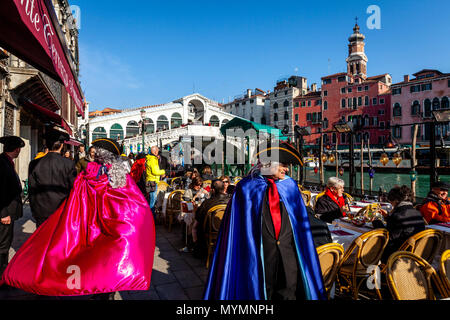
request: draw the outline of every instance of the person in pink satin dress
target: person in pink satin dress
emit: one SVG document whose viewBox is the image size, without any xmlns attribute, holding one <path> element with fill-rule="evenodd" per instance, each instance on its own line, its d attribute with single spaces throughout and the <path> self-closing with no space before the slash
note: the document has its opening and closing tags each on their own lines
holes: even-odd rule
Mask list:
<svg viewBox="0 0 450 320">
<path fill-rule="evenodd" d="M 69 196 L 57 210 L 28 240 L 14 256 L 4 273 L 1 282 L 5 284 L 34 294 L 46 296 L 81 296 L 105 294 L 119 291 L 148 290 L 150 285 L 155 246 L 155 227 L 152 213 L 146 200 L 129 174 L 129 163 L 120 158 L 120 148 L 116 142 L 109 139 L 98 139 L 92 144 L 97 148 L 96 161 L 89 164 L 86 170 L 79 175 Z"/>
</svg>

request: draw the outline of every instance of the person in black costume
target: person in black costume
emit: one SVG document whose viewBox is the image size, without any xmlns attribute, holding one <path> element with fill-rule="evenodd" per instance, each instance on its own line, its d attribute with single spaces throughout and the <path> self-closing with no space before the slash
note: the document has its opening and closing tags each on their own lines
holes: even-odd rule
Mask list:
<svg viewBox="0 0 450 320">
<path fill-rule="evenodd" d="M 37 228 L 49 218 L 59 207 L 68 196 L 72 188 L 77 175 L 74 162 L 61 156 L 61 151 L 67 138 L 61 135 L 53 145 L 50 152 L 36 164 L 34 168 L 29 174 L 29 183 L 30 205 L 33 217 L 36 221 Z"/>
<path fill-rule="evenodd" d="M 22 194 L 22 186 L 19 178 L 15 170 L 13 160 L 19 156 L 21 150 L 25 145 L 24 141 L 21 138 L 13 136 L 0 138 L 0 143 L 4 144 L 4 151 L 0 156 L 0 242 L 0 277 L 8 265 L 9 253 L 13 238 L 14 222 L 23 216 L 23 210 L 21 194 Z"/>
</svg>

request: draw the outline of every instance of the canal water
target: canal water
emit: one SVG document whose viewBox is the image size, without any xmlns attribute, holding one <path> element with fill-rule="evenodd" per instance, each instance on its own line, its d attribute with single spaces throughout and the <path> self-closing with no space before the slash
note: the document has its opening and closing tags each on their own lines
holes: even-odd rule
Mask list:
<svg viewBox="0 0 450 320">
<path fill-rule="evenodd" d="M 378 191 L 380 187 L 387 192 L 396 185 L 404 185 L 411 186 L 411 179 L 409 174 L 385 173 L 375 173 L 373 181 L 373 191 Z M 418 174 L 416 182 L 416 197 L 425 198 L 430 190 L 430 175 Z M 314 174 L 314 168 L 306 168 L 305 182 L 320 183 L 320 173 Z M 370 180 L 369 173 L 364 173 L 364 180 L 365 190 L 369 190 Z M 325 184 L 329 177 L 336 176 L 336 170 L 329 171 L 325 170 Z M 347 187 L 349 184 L 349 173 L 348 171 L 343 173 L 345 174 L 338 177 L 345 181 Z M 361 172 L 357 172 L 356 179 L 356 184 L 355 188 L 360 189 L 361 186 L 360 179 Z M 450 175 L 440 175 L 440 181 L 450 182 Z"/>
</svg>

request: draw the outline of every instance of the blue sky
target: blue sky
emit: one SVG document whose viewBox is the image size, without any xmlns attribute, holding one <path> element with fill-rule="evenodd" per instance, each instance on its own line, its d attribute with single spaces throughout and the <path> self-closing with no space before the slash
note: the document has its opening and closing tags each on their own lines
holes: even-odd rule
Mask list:
<svg viewBox="0 0 450 320">
<path fill-rule="evenodd" d="M 220 102 L 225 102 L 249 88 L 272 90 L 277 79 L 295 74 L 307 77 L 309 86 L 313 82 L 320 84 L 321 76 L 346 71 L 345 60 L 348 54 L 348 40 L 358 15 L 361 32 L 365 34 L 369 76 L 390 73 L 394 82 L 402 81 L 403 75 L 414 73 L 424 68 L 433 68 L 450 73 L 450 25 L 449 21 L 450 1 L 445 0 L 347 1 L 206 1 L 82 0 L 70 0 L 70 4 L 81 8 L 81 27 L 79 36 L 81 84 L 92 111 L 109 107 L 126 108 L 165 103 L 186 95 L 197 92 Z M 378 5 L 381 11 L 381 29 L 368 30 L 366 21 L 372 15 L 365 12 L 370 5 Z"/>
</svg>

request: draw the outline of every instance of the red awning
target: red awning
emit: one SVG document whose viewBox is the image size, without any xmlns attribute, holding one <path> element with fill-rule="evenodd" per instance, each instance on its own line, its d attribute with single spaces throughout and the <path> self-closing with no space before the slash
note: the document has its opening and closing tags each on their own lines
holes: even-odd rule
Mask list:
<svg viewBox="0 0 450 320">
<path fill-rule="evenodd" d="M 30 101 L 24 101 L 23 100 L 22 105 L 27 108 L 32 112 L 35 112 L 43 116 L 48 119 L 55 124 L 63 128 L 67 131 L 71 137 L 73 133 L 70 127 L 64 119 L 59 115 L 45 108 L 33 103 Z"/>
<path fill-rule="evenodd" d="M 69 52 L 66 46 L 51 0 L 0 0 L 0 46 L 4 48 L 18 57 L 62 83 L 72 98 L 80 114 L 84 116 L 84 111 L 83 96 L 73 66 L 68 58 Z"/>
<path fill-rule="evenodd" d="M 81 144 L 82 146 L 82 142 L 78 141 L 74 139 L 69 139 L 71 140 L 65 141 L 65 144 L 72 145 L 76 147 L 80 146 Z"/>
</svg>

